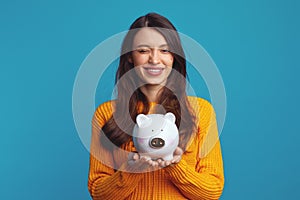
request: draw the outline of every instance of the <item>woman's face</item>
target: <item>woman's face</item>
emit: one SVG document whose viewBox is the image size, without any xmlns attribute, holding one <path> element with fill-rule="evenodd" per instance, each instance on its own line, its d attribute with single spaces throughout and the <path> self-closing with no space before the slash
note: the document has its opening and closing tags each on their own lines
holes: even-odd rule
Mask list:
<svg viewBox="0 0 300 200">
<path fill-rule="evenodd" d="M 137 32 L 133 41 L 133 51 L 131 57 L 129 58 L 129 62 L 133 63 L 136 71 L 139 77 L 143 83 L 153 85 L 165 85 L 168 77 L 171 72 L 174 58 L 172 54 L 169 50 L 169 47 L 165 39 L 159 32 L 154 29 L 146 27 L 148 28 L 143 28 Z"/>
</svg>

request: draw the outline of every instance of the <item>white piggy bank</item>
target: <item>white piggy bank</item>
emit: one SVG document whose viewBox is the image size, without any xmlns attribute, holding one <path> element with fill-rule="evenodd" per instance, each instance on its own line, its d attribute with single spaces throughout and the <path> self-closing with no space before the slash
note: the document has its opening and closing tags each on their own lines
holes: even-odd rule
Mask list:
<svg viewBox="0 0 300 200">
<path fill-rule="evenodd" d="M 177 127 L 175 123 L 175 115 L 169 112 L 164 115 L 162 114 L 148 114 L 150 115 L 139 114 L 136 119 L 137 124 L 135 126 L 133 130 L 133 141 L 136 148 L 141 157 L 145 157 L 148 159 L 157 160 L 155 159 L 161 158 L 167 161 L 173 159 L 173 153 L 178 145 L 179 141 L 179 133 Z"/>
</svg>

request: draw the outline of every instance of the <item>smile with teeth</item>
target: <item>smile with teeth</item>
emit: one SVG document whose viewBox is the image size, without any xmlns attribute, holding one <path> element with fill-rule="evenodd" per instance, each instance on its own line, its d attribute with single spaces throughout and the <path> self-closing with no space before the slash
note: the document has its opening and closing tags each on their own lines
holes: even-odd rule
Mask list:
<svg viewBox="0 0 300 200">
<path fill-rule="evenodd" d="M 164 69 L 165 68 L 152 68 L 146 67 L 148 68 L 144 68 L 149 75 L 160 75 Z"/>
</svg>

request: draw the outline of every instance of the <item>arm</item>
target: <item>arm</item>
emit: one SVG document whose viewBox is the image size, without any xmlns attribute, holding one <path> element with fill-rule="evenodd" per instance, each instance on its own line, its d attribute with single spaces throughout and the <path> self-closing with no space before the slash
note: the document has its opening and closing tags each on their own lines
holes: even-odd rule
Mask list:
<svg viewBox="0 0 300 200">
<path fill-rule="evenodd" d="M 130 171 L 130 166 L 127 165 L 127 162 L 121 166 L 120 170 L 116 171 L 113 166 L 114 166 L 114 162 L 112 152 L 108 149 L 102 146 L 100 140 L 100 139 L 104 138 L 99 136 L 104 133 L 101 133 L 101 128 L 111 116 L 111 105 L 106 103 L 99 107 L 96 111 L 93 118 L 92 123 L 92 133 L 90 155 L 90 165 L 88 181 L 88 188 L 91 195 L 93 199 L 121 199 L 125 198 L 131 194 L 138 184 L 142 177 L 142 174 L 136 173 L 131 173 L 123 171 L 122 170 Z"/>
<path fill-rule="evenodd" d="M 216 120 L 214 111 L 211 105 L 206 101 L 206 105 L 202 105 L 200 111 L 200 129 L 197 136 L 196 141 L 192 147 L 193 154 L 188 152 L 183 155 L 181 161 L 175 165 L 166 167 L 165 170 L 169 175 L 171 180 L 186 197 L 190 199 L 218 199 L 222 193 L 224 184 L 223 165 L 220 144 L 218 138 L 218 133 Z M 196 159 L 196 164 L 192 164 L 191 159 Z"/>
</svg>

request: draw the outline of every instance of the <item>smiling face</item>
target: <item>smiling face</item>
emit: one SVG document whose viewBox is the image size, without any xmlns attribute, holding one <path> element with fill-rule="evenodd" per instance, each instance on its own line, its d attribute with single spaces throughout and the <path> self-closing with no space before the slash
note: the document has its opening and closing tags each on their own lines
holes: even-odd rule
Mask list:
<svg viewBox="0 0 300 200">
<path fill-rule="evenodd" d="M 163 86 L 166 84 L 168 76 L 171 72 L 174 58 L 172 54 L 169 50 L 169 47 L 164 37 L 159 32 L 152 28 L 143 28 L 137 32 L 133 41 L 133 51 L 131 56 L 129 62 L 133 63 L 136 71 L 141 81 L 145 84 L 150 85 Z"/>
</svg>

